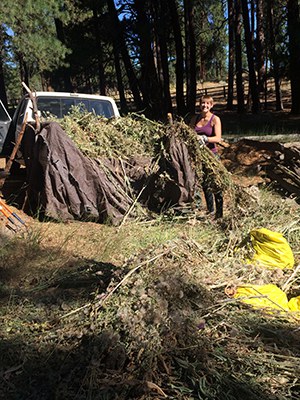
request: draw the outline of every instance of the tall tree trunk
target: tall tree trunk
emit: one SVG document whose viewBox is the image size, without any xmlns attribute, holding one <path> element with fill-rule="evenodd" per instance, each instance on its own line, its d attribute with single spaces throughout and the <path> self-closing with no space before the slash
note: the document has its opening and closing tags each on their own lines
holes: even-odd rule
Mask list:
<svg viewBox="0 0 300 400">
<path fill-rule="evenodd" d="M 0 99 L 7 110 L 8 106 L 8 103 L 6 91 L 5 84 L 4 73 L 3 68 L 2 57 L 0 60 Z"/>
<path fill-rule="evenodd" d="M 172 101 L 170 91 L 169 64 L 168 61 L 168 51 L 167 44 L 166 31 L 165 27 L 168 22 L 167 3 L 163 0 L 154 0 L 153 5 L 155 18 L 154 19 L 156 38 L 157 72 L 163 96 L 164 115 L 167 115 L 167 113 L 172 113 Z"/>
<path fill-rule="evenodd" d="M 115 71 L 116 71 L 117 86 L 120 100 L 120 109 L 122 114 L 126 114 L 128 112 L 128 108 L 126 100 L 124 84 L 123 85 L 122 70 L 120 60 L 120 52 L 119 41 L 120 39 L 118 35 L 118 20 L 115 19 L 111 13 L 110 15 L 110 25 L 112 28 L 111 33 L 112 31 L 112 42 L 114 58 Z"/>
<path fill-rule="evenodd" d="M 106 0 L 107 2 L 108 8 L 112 23 L 113 32 L 116 37 L 116 42 L 118 45 L 118 50 L 122 56 L 122 58 L 127 75 L 129 84 L 134 100 L 135 105 L 138 111 L 143 109 L 143 105 L 142 101 L 139 87 L 139 83 L 132 65 L 131 61 L 126 44 L 124 33 L 119 20 L 117 11 L 115 5 L 114 0 Z"/>
<path fill-rule="evenodd" d="M 265 45 L 264 20 L 264 13 L 263 0 L 257 0 L 257 8 L 256 15 L 257 27 L 256 50 L 257 69 L 258 81 L 258 89 L 260 93 L 264 93 L 264 85 L 266 77 L 265 64 Z"/>
<path fill-rule="evenodd" d="M 29 73 L 27 65 L 24 59 L 24 55 L 22 53 L 18 53 L 17 56 L 19 63 L 20 77 L 22 82 L 24 82 L 29 88 Z M 26 93 L 26 91 L 23 87 L 23 93 Z"/>
<path fill-rule="evenodd" d="M 288 27 L 289 41 L 290 63 L 291 94 L 292 102 L 291 112 L 295 114 L 300 114 L 300 53 L 300 23 L 299 8 L 299 4 L 297 0 L 288 0 L 287 4 L 288 12 Z"/>
<path fill-rule="evenodd" d="M 93 20 L 94 26 L 95 38 L 97 49 L 97 56 L 98 72 L 99 86 L 99 90 L 101 95 L 106 95 L 106 84 L 105 73 L 103 63 L 102 42 L 101 38 L 100 25 L 99 26 L 100 22 L 98 15 L 98 11 L 97 6 L 96 4 L 94 8 L 93 6 Z"/>
<path fill-rule="evenodd" d="M 275 84 L 276 106 L 276 111 L 281 111 L 283 108 L 282 102 L 282 98 L 280 84 L 280 78 L 279 67 L 278 56 L 276 50 L 276 42 L 275 37 L 276 35 L 274 27 L 274 0 L 267 0 L 268 14 L 268 21 L 270 40 L 270 49 L 271 57 L 273 64 L 274 78 Z"/>
<path fill-rule="evenodd" d="M 236 74 L 236 83 L 237 99 L 238 113 L 245 113 L 244 96 L 244 92 L 242 70 L 242 43 L 241 38 L 242 24 L 242 20 L 240 0 L 234 0 L 235 22 L 235 52 Z"/>
<path fill-rule="evenodd" d="M 259 112 L 260 108 L 260 104 L 258 92 L 257 88 L 257 84 L 255 71 L 254 60 L 252 41 L 250 28 L 249 15 L 248 5 L 247 0 L 241 0 L 243 16 L 246 47 L 247 58 L 249 73 L 249 90 L 251 94 L 252 102 L 252 111 L 255 113 Z"/>
<path fill-rule="evenodd" d="M 227 109 L 232 111 L 233 107 L 233 100 L 234 78 L 234 15 L 233 0 L 228 0 L 228 45 L 229 49 L 228 64 L 228 82 L 227 105 Z"/>
<path fill-rule="evenodd" d="M 117 48 L 117 45 L 114 40 L 113 44 L 113 48 L 114 60 L 116 75 L 117 80 L 117 84 L 120 100 L 120 105 L 121 113 L 125 115 L 128 111 L 127 103 L 126 100 L 124 87 L 123 83 L 121 65 L 120 66 L 119 52 Z"/>
<path fill-rule="evenodd" d="M 59 84 L 55 86 L 61 86 L 68 92 L 73 92 L 74 88 L 73 87 L 71 77 L 71 71 L 70 67 L 62 67 L 58 69 L 58 73 L 54 75 L 56 75 L 62 78 L 63 82 L 63 86 Z M 62 21 L 56 18 L 55 17 L 55 21 L 56 33 L 57 37 L 62 43 L 66 45 L 65 35 L 63 26 Z"/>
<path fill-rule="evenodd" d="M 195 39 L 194 16 L 194 0 L 184 0 L 185 29 L 185 41 L 186 55 L 185 59 L 186 69 L 186 77 L 187 99 L 187 108 L 189 113 L 193 114 L 195 113 L 196 97 L 196 44 Z"/>
<path fill-rule="evenodd" d="M 255 11 L 256 7 L 255 0 L 250 0 L 250 13 L 251 17 L 250 22 L 250 28 L 251 36 L 252 46 L 254 42 L 255 24 Z"/>
<path fill-rule="evenodd" d="M 203 42 L 201 40 L 201 43 L 199 43 L 199 75 L 201 82 L 207 81 L 206 80 L 206 76 L 207 74 L 205 62 L 205 50 Z"/>
<path fill-rule="evenodd" d="M 163 114 L 164 111 L 161 102 L 162 98 L 156 70 L 152 48 L 152 39 L 151 35 L 152 31 L 146 11 L 147 5 L 139 0 L 134 0 L 134 8 L 136 12 L 136 19 L 138 34 L 140 38 L 140 53 L 141 75 L 141 86 L 145 108 L 145 113 L 149 118 L 158 119 L 164 119 L 165 117 Z"/>
<path fill-rule="evenodd" d="M 170 13 L 173 30 L 175 44 L 176 58 L 175 70 L 176 76 L 176 94 L 177 114 L 183 117 L 186 113 L 186 105 L 184 97 L 184 66 L 183 45 L 182 41 L 181 30 L 178 13 L 177 6 L 177 2 L 174 0 L 167 0 L 168 5 Z"/>
<path fill-rule="evenodd" d="M 3 64 L 4 44 L 4 41 L 3 36 L 4 38 L 4 34 L 3 30 L 1 25 L 0 30 L 0 99 L 7 110 L 8 106 L 7 95 L 6 91 L 4 75 Z"/>
</svg>

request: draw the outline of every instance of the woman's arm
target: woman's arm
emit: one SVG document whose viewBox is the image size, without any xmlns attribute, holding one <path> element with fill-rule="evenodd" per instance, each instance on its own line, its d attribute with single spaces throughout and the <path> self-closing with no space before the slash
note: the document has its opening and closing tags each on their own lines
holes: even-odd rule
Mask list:
<svg viewBox="0 0 300 400">
<path fill-rule="evenodd" d="M 221 121 L 219 117 L 215 115 L 212 122 L 213 127 L 215 135 L 216 136 L 212 136 L 208 137 L 208 143 L 220 143 L 222 140 L 222 128 Z"/>
</svg>

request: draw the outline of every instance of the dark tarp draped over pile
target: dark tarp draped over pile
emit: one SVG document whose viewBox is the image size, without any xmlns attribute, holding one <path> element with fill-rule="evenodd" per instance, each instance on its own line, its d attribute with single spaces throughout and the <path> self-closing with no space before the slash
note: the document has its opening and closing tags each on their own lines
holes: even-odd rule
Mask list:
<svg viewBox="0 0 300 400">
<path fill-rule="evenodd" d="M 180 206 L 181 206 L 192 201 L 195 187 L 195 172 L 191 164 L 191 162 L 187 147 L 183 141 L 181 141 L 173 135 L 166 139 L 164 146 L 166 151 L 165 157 L 161 158 L 160 164 L 162 170 L 167 172 L 172 180 L 180 189 L 180 193 L 178 197 L 172 200 Z"/>
<path fill-rule="evenodd" d="M 59 124 L 54 121 L 43 125 L 39 134 L 35 136 L 33 131 L 27 133 L 22 144 L 28 173 L 27 179 L 28 184 L 26 210 L 31 213 L 61 221 L 72 220 L 92 220 L 100 223 L 109 222 L 117 226 L 130 209 L 133 217 L 136 211 L 131 209 L 135 198 L 142 189 L 139 200 L 145 206 L 154 211 L 160 211 L 172 206 L 184 206 L 192 201 L 195 182 L 195 175 L 189 159 L 188 151 L 186 145 L 173 136 L 164 137 L 164 153 L 159 160 L 159 170 L 150 174 L 144 171 L 151 169 L 151 157 L 134 157 L 130 160 L 123 161 L 118 158 L 108 159 L 92 159 L 83 155 Z"/>
<path fill-rule="evenodd" d="M 159 171 L 153 175 L 145 192 L 147 206 L 152 210 L 159 211 L 165 210 L 171 207 L 176 207 L 183 208 L 188 205 L 188 206 L 194 201 L 195 182 L 196 180 L 194 167 L 193 169 L 187 147 L 185 143 L 177 138 L 176 135 L 166 135 L 163 139 L 163 146 L 164 150 L 159 161 Z"/>
<path fill-rule="evenodd" d="M 52 122 L 44 125 L 34 141 L 28 136 L 23 146 L 31 149 L 29 158 L 27 152 L 27 164 L 29 168 L 28 181 L 28 202 L 31 212 L 40 213 L 44 216 L 64 221 L 72 219 L 93 220 L 101 223 L 109 221 L 114 224 L 118 224 L 130 207 L 133 201 L 128 195 L 128 188 L 124 177 L 125 171 L 119 160 L 111 162 L 107 159 L 99 161 L 90 159 L 82 154 L 58 123 Z"/>
</svg>

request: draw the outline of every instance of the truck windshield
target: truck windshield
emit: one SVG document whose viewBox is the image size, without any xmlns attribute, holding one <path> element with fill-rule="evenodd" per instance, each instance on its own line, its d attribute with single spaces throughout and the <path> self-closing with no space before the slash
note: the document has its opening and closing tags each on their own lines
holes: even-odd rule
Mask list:
<svg viewBox="0 0 300 400">
<path fill-rule="evenodd" d="M 62 118 L 66 115 L 71 111 L 72 106 L 78 106 L 84 111 L 92 112 L 96 115 L 101 116 L 108 118 L 114 117 L 114 111 L 112 106 L 110 102 L 106 100 L 74 98 L 43 97 L 42 97 L 37 97 L 37 106 L 43 117 L 44 116 L 55 116 L 58 118 Z"/>
</svg>

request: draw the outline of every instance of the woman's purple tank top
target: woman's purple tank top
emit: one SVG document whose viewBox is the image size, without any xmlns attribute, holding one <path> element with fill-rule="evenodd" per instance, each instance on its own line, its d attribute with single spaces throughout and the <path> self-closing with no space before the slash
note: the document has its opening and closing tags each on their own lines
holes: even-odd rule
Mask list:
<svg viewBox="0 0 300 400">
<path fill-rule="evenodd" d="M 199 127 L 200 126 L 195 126 L 195 132 L 199 135 L 205 135 L 208 137 L 214 136 L 214 130 L 212 125 L 211 124 L 212 121 L 214 117 L 214 114 L 213 114 L 210 119 L 207 123 L 206 125 Z M 215 143 L 207 143 L 207 147 L 210 148 L 213 153 L 217 153 L 217 147 Z M 202 117 L 198 118 L 196 123 L 201 119 L 201 118 Z"/>
</svg>

